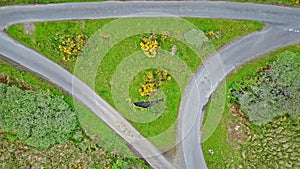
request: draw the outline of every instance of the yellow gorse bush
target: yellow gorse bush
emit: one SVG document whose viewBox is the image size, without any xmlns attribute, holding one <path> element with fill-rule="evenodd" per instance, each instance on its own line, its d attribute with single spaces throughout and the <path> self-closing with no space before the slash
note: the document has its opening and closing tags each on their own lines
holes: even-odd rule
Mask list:
<svg viewBox="0 0 300 169">
<path fill-rule="evenodd" d="M 84 166 L 81 164 L 79 163 L 75 165 L 72 167 L 75 169 L 84 169 Z"/>
<path fill-rule="evenodd" d="M 160 47 L 160 45 L 158 41 L 157 40 L 157 36 L 153 35 L 149 35 L 151 36 L 148 38 L 144 36 L 142 39 L 142 42 L 140 44 L 141 49 L 144 51 L 145 55 L 151 58 L 156 56 L 157 53 Z"/>
<path fill-rule="evenodd" d="M 69 35 L 61 37 L 61 43 L 58 47 L 60 51 L 64 53 L 65 56 L 62 59 L 65 61 L 69 61 L 77 57 L 78 55 L 81 51 L 84 46 L 84 45 L 86 41 L 86 36 L 82 34 L 75 36 L 71 36 Z"/>
<path fill-rule="evenodd" d="M 161 36 L 161 40 L 164 41 L 168 39 L 169 37 L 169 36 L 168 32 L 164 32 Z"/>
<path fill-rule="evenodd" d="M 158 70 L 154 72 L 152 71 L 148 71 L 145 75 L 143 80 L 144 80 L 140 88 L 139 87 L 139 92 L 141 96 L 146 96 L 148 97 L 154 94 L 156 89 L 157 89 L 163 85 L 166 82 L 172 79 L 171 78 L 171 77 L 166 70 Z"/>
<path fill-rule="evenodd" d="M 212 40 L 213 39 L 219 39 L 220 37 L 220 32 L 218 31 L 214 31 L 213 30 L 205 32 L 205 34 L 208 38 L 208 39 Z"/>
</svg>

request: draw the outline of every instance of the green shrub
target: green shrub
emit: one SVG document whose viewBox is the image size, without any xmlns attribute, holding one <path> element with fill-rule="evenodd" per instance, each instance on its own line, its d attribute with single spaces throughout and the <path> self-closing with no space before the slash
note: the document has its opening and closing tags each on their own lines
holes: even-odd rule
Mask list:
<svg viewBox="0 0 300 169">
<path fill-rule="evenodd" d="M 250 121 L 258 125 L 265 124 L 271 121 L 276 117 L 281 116 L 287 114 L 295 118 L 300 116 L 300 75 L 299 77 L 300 69 L 300 56 L 294 53 L 290 52 L 285 52 L 278 55 L 275 61 L 267 66 L 260 69 L 251 77 L 247 77 L 243 80 L 239 82 L 236 82 L 231 91 L 231 100 L 240 104 L 242 111 L 248 115 Z"/>
<path fill-rule="evenodd" d="M 57 143 L 62 143 L 69 139 L 74 131 L 76 130 L 78 125 L 75 112 L 71 111 L 70 106 L 64 101 L 62 97 L 55 96 L 45 91 L 40 91 L 22 90 L 15 86 L 10 86 L 6 84 L 0 84 L 0 121 L 1 129 L 5 131 L 16 135 L 16 137 L 27 144 L 35 147 L 44 148 Z"/>
</svg>

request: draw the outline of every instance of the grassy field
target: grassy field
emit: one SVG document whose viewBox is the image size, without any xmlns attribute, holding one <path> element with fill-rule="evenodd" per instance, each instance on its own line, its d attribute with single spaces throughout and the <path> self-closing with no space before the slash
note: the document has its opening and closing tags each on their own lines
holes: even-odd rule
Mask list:
<svg viewBox="0 0 300 169">
<path fill-rule="evenodd" d="M 211 19 L 191 18 L 186 18 L 186 20 L 192 23 L 204 32 L 212 31 L 220 34 L 219 38 L 212 38 L 211 41 L 212 44 L 216 50 L 220 49 L 221 47 L 230 42 L 238 38 L 246 35 L 252 32 L 260 30 L 264 25 L 263 23 L 255 21 L 234 20 L 216 19 Z"/>
<path fill-rule="evenodd" d="M 104 25 L 112 21 L 114 19 L 106 19 L 102 20 L 69 21 L 57 22 L 50 22 L 34 23 L 34 29 L 31 34 L 26 34 L 24 30 L 23 25 L 19 24 L 10 27 L 7 32 L 8 34 L 22 43 L 34 49 L 48 57 L 55 62 L 59 64 L 69 71 L 73 72 L 75 60 L 67 62 L 63 61 L 64 54 L 57 48 L 60 44 L 58 39 L 63 35 L 76 35 L 83 34 L 88 37 L 90 37 L 100 28 Z M 133 52 L 139 51 L 140 35 L 137 35 L 126 39 L 114 46 L 104 58 L 99 67 L 98 73 L 96 78 L 95 87 L 96 92 L 112 105 L 114 105 L 111 93 L 111 85 L 110 83 L 115 70 L 124 58 Z M 190 22 L 196 25 L 201 31 L 206 32 L 211 31 L 218 34 L 218 37 L 212 37 L 211 42 L 217 50 L 218 49 L 226 44 L 239 37 L 261 29 L 264 24 L 253 21 L 243 21 L 214 19 L 207 19 L 185 18 Z M 150 123 L 132 123 L 144 136 L 151 137 L 165 130 L 170 127 L 170 124 L 174 123 L 177 117 L 180 100 L 180 94 L 175 92 L 172 96 L 176 96 L 172 104 L 169 103 L 166 115 Z M 198 66 L 201 62 L 199 58 L 194 55 L 185 45 L 179 42 L 174 41 L 172 42 L 164 42 L 161 47 L 164 49 L 168 50 L 173 43 L 179 48 L 178 53 L 181 59 L 185 61 L 191 70 L 195 71 Z M 90 115 L 84 115 L 86 120 L 82 121 L 82 125 L 91 124 L 97 124 L 97 122 L 90 123 L 88 119 L 96 119 Z M 173 142 L 175 138 L 174 135 L 169 137 L 170 140 L 154 144 L 161 146 Z M 163 90 L 169 89 L 170 91 L 177 88 L 175 82 L 170 81 L 170 83 Z M 97 127 L 93 127 L 92 131 L 100 133 L 98 132 L 102 130 L 97 130 Z M 133 85 L 138 86 L 140 82 L 137 80 Z M 137 96 L 133 91 L 132 98 Z"/>
<path fill-rule="evenodd" d="M 181 93 L 177 83 L 174 79 L 172 79 L 165 83 L 160 89 L 165 95 L 165 103 L 167 108 L 163 111 L 163 107 L 159 107 L 162 105 L 157 105 L 157 107 L 150 108 L 153 110 L 147 110 L 152 114 L 157 114 L 157 116 L 162 115 L 154 121 L 145 124 L 141 123 L 132 122 L 133 126 L 148 137 L 153 137 L 160 134 L 164 132 L 169 128 L 170 128 L 167 134 L 164 138 L 154 139 L 149 138 L 153 143 L 159 147 L 164 148 L 175 142 L 175 127 L 171 125 L 173 125 L 176 121 L 177 116 L 178 112 L 178 108 L 180 104 Z M 136 76 L 131 83 L 129 90 L 130 96 L 132 102 L 141 101 L 150 101 L 152 100 L 141 96 L 137 89 L 141 86 L 144 76 L 148 70 L 140 72 Z M 140 111 L 144 110 L 136 108 Z M 155 98 L 158 99 L 160 98 Z"/>
<path fill-rule="evenodd" d="M 220 122 L 211 137 L 202 144 L 203 149 L 206 161 L 209 168 L 243 168 L 248 167 L 253 168 L 257 168 L 257 165 L 268 168 L 273 166 L 276 164 L 269 164 L 269 161 L 275 161 L 282 160 L 281 158 L 282 154 L 278 154 L 270 152 L 268 150 L 281 148 L 282 144 L 278 144 L 278 141 L 282 138 L 287 139 L 292 142 L 287 143 L 293 146 L 300 143 L 295 143 L 295 138 L 291 138 L 287 133 L 293 135 L 299 128 L 298 121 L 289 117 L 280 117 L 273 120 L 275 121 L 259 127 L 249 122 L 239 114 L 236 114 L 237 111 L 233 105 L 229 103 L 229 98 L 227 98 L 223 115 Z M 246 77 L 251 76 L 260 68 L 265 66 L 274 61 L 278 55 L 286 51 L 294 52 L 299 55 L 300 44 L 283 48 L 265 55 L 244 65 L 237 70 L 234 71 L 226 80 L 226 84 L 227 96 L 230 89 L 234 82 L 240 81 Z M 221 102 L 223 101 L 221 97 L 213 96 L 211 100 L 217 102 Z M 284 158 L 280 165 L 284 168 L 290 165 Z M 212 113 L 218 113 L 208 109 L 211 105 L 209 104 L 207 109 L 206 116 Z M 218 88 L 216 93 L 225 91 L 225 90 Z M 294 166 L 300 165 L 300 162 L 294 161 Z M 299 155 L 293 154 L 292 155 L 299 159 Z M 214 150 L 213 154 L 209 153 L 209 150 Z M 235 126 L 240 126 L 236 131 Z M 283 129 L 283 134 L 278 130 Z M 268 141 L 274 139 L 274 142 Z M 262 150 L 263 147 L 269 147 Z M 287 150 L 283 148 L 282 152 Z M 272 158 L 268 160 L 264 158 Z"/>
</svg>

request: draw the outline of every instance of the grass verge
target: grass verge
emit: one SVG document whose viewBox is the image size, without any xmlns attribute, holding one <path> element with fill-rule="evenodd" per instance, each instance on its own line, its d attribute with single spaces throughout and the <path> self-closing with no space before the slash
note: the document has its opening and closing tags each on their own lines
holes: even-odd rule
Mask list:
<svg viewBox="0 0 300 169">
<path fill-rule="evenodd" d="M 41 4 L 58 3 L 75 2 L 100 2 L 105 0 L 3 0 L 0 2 L 0 6 L 14 5 L 18 5 L 33 4 Z"/>
<path fill-rule="evenodd" d="M 230 0 L 228 1 L 241 2 L 257 3 L 265 4 L 278 5 L 285 6 L 300 7 L 300 2 L 297 0 Z"/>
</svg>

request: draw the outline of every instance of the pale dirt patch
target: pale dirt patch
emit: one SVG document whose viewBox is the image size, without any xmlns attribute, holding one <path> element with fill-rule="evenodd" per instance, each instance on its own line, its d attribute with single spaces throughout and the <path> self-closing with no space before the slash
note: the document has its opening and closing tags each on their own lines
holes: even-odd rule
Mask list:
<svg viewBox="0 0 300 169">
<path fill-rule="evenodd" d="M 24 29 L 25 33 L 29 35 L 33 35 L 34 31 L 35 31 L 35 27 L 34 23 L 24 23 L 22 24 Z"/>
</svg>

